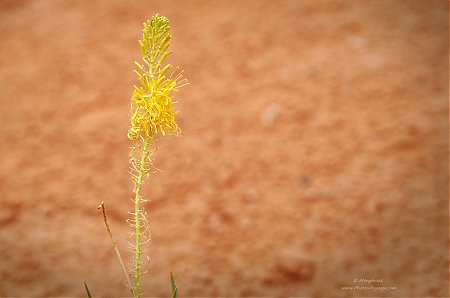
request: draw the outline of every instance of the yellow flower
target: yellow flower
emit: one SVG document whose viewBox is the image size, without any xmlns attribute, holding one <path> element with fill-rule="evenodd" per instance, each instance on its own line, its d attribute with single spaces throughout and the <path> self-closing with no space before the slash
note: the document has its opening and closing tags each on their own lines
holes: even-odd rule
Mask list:
<svg viewBox="0 0 450 298">
<path fill-rule="evenodd" d="M 128 137 L 132 140 L 138 140 L 142 134 L 152 137 L 159 132 L 163 135 L 178 135 L 180 130 L 175 120 L 176 111 L 173 106 L 173 97 L 172 93 L 178 91 L 179 88 L 188 84 L 187 80 L 183 78 L 181 70 L 177 72 L 178 68 L 172 69 L 171 64 L 164 64 L 164 60 L 172 53 L 168 50 L 171 36 L 169 32 L 170 28 L 168 18 L 156 15 L 150 20 L 144 23 L 143 36 L 142 40 L 139 40 L 143 57 L 143 64 L 135 62 L 138 69 L 134 70 L 138 78 L 140 85 L 139 87 L 135 85 L 133 94 L 131 98 L 131 113 L 130 111 L 131 124 L 128 131 Z"/>
<path fill-rule="evenodd" d="M 141 275 L 145 273 L 142 267 L 141 257 L 149 240 L 148 235 L 148 222 L 142 205 L 144 201 L 141 190 L 144 183 L 149 174 L 150 170 L 155 169 L 153 165 L 153 153 L 157 150 L 156 146 L 158 139 L 154 137 L 159 134 L 179 135 L 180 130 L 175 120 L 176 111 L 173 106 L 173 93 L 189 82 L 182 77 L 182 71 L 178 71 L 178 68 L 173 69 L 170 64 L 165 64 L 165 60 L 170 54 L 169 48 L 170 44 L 169 22 L 167 18 L 156 15 L 144 23 L 143 38 L 139 41 L 143 58 L 143 63 L 134 62 L 138 68 L 134 71 L 138 78 L 139 85 L 135 87 L 131 98 L 130 125 L 127 136 L 134 142 L 130 154 L 130 173 L 134 186 L 134 210 L 129 221 L 134 230 L 132 234 L 136 241 L 130 243 L 130 249 L 134 254 L 134 261 L 130 269 L 133 280 L 132 291 L 134 297 L 141 297 Z"/>
</svg>

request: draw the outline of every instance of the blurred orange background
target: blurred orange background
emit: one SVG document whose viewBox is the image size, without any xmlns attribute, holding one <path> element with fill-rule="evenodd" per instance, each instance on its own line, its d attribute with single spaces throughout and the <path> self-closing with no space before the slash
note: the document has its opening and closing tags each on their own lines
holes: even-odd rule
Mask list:
<svg viewBox="0 0 450 298">
<path fill-rule="evenodd" d="M 183 69 L 191 84 L 176 95 L 182 137 L 163 140 L 156 156 L 156 166 L 163 171 L 152 175 L 144 190 L 152 235 L 149 272 L 144 278 L 144 292 L 149 296 L 170 296 L 169 272 L 174 271 L 181 297 L 208 296 L 376 296 L 391 297 L 448 296 L 448 2 L 415 0 L 317 1 L 86 1 L 0 1 L 0 136 L 0 296 L 85 296 L 83 281 L 87 282 L 95 296 L 129 296 L 97 206 L 104 200 L 115 237 L 124 255 L 127 248 L 127 220 L 132 188 L 127 173 L 130 142 L 127 138 L 129 103 L 135 78 L 133 61 L 140 59 L 139 41 L 143 22 L 157 12 L 171 20 L 173 53 L 169 60 Z"/>
</svg>

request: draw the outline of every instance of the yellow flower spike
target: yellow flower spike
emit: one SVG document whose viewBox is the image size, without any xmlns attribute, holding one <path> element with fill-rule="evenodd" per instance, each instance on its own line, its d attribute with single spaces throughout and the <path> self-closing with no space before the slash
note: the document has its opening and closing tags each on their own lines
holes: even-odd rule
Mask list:
<svg viewBox="0 0 450 298">
<path fill-rule="evenodd" d="M 133 71 L 137 77 L 139 84 L 133 86 L 133 93 L 131 97 L 130 124 L 128 131 L 128 138 L 134 143 L 130 151 L 130 172 L 134 195 L 134 210 L 129 221 L 134 229 L 132 235 L 134 239 L 130 250 L 134 253 L 134 258 L 130 268 L 131 274 L 133 280 L 132 291 L 134 298 L 142 297 L 140 278 L 145 272 L 142 268 L 141 256 L 145 251 L 145 245 L 149 239 L 147 234 L 148 226 L 146 214 L 142 207 L 143 198 L 141 194 L 141 188 L 145 180 L 149 176 L 150 170 L 157 170 L 153 165 L 153 155 L 156 150 L 156 144 L 160 136 L 173 135 L 179 135 L 181 130 L 175 120 L 175 116 L 178 112 L 173 108 L 172 93 L 178 91 L 179 88 L 188 84 L 187 80 L 183 78 L 182 73 L 178 67 L 173 68 L 170 64 L 165 63 L 166 58 L 171 54 L 170 48 L 170 28 L 168 19 L 162 16 L 155 15 L 149 20 L 143 23 L 143 28 L 142 40 L 139 40 L 143 63 L 135 62 L 137 68 Z"/>
</svg>

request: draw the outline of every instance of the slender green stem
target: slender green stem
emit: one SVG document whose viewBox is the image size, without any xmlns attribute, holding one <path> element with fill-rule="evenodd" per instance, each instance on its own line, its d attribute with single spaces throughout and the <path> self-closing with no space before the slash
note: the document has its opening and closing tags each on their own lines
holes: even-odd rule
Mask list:
<svg viewBox="0 0 450 298">
<path fill-rule="evenodd" d="M 141 297 L 141 286 L 140 281 L 141 271 L 141 267 L 142 243 L 141 239 L 142 233 L 141 229 L 142 225 L 142 216 L 143 216 L 140 204 L 141 202 L 141 188 L 145 177 L 147 173 L 146 170 L 146 166 L 148 158 L 151 138 L 147 133 L 143 142 L 142 153 L 139 168 L 139 170 L 135 185 L 135 198 L 134 202 L 135 208 L 134 214 L 135 232 L 135 248 L 134 271 L 134 289 L 133 293 L 135 297 Z"/>
<path fill-rule="evenodd" d="M 101 202 L 101 203 L 98 208 L 98 209 L 102 209 L 102 211 L 103 217 L 107 232 L 112 242 L 112 244 L 119 262 L 122 270 L 125 276 L 125 278 L 127 285 L 131 291 L 131 293 L 133 293 L 133 289 L 129 276 L 122 259 L 120 252 L 116 243 L 107 220 L 106 212 L 104 204 L 104 202 Z M 88 290 L 86 285 L 85 283 L 86 289 L 87 290 Z"/>
</svg>

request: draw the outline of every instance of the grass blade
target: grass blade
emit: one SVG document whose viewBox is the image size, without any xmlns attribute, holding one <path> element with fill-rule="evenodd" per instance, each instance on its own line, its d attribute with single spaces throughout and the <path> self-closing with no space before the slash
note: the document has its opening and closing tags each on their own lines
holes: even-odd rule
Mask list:
<svg viewBox="0 0 450 298">
<path fill-rule="evenodd" d="M 178 291 L 174 277 L 172 272 L 170 272 L 170 277 L 172 293 L 172 298 L 178 298 Z"/>
<path fill-rule="evenodd" d="M 83 282 L 87 293 L 87 296 L 90 298 L 92 298 L 92 296 L 86 283 L 87 282 Z"/>
</svg>

